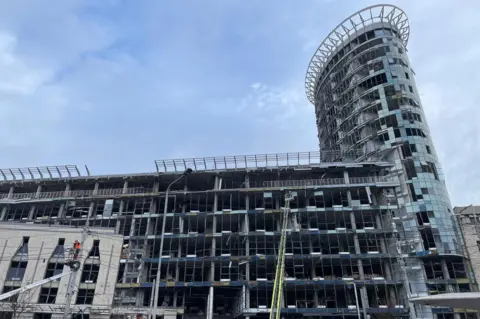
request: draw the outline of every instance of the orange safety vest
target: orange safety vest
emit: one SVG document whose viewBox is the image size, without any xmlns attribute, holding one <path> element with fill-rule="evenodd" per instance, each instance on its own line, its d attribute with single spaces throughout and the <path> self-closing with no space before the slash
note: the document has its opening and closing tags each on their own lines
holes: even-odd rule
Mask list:
<svg viewBox="0 0 480 319">
<path fill-rule="evenodd" d="M 76 249 L 80 249 L 80 243 L 76 242 L 74 244 L 74 248 Z"/>
</svg>

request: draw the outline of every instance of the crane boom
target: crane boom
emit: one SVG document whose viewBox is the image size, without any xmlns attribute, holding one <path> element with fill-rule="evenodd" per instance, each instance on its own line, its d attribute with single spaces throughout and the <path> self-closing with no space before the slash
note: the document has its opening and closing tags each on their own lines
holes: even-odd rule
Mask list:
<svg viewBox="0 0 480 319">
<path fill-rule="evenodd" d="M 65 264 L 70 267 L 70 271 L 64 272 L 61 273 L 48 278 L 43 279 L 39 281 L 31 283 L 19 288 L 0 295 L 0 301 L 4 300 L 13 296 L 17 295 L 50 282 L 54 281 L 58 279 L 66 276 L 72 273 L 73 272 L 77 272 L 80 267 L 80 265 L 78 261 L 72 261 Z"/>
<path fill-rule="evenodd" d="M 280 240 L 276 265 L 276 269 L 275 274 L 270 311 L 269 319 L 280 319 L 281 309 L 281 304 L 283 296 L 283 286 L 285 263 L 285 257 L 287 234 L 288 223 L 290 212 L 290 202 L 293 198 L 292 193 L 288 192 L 285 196 L 285 206 L 282 217 L 282 222 Z"/>
</svg>

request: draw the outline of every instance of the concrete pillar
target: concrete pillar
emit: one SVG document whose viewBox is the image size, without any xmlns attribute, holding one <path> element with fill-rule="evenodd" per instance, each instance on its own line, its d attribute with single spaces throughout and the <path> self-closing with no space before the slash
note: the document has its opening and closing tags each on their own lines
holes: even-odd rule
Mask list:
<svg viewBox="0 0 480 319">
<path fill-rule="evenodd" d="M 349 174 L 347 170 L 346 170 L 342 173 L 344 173 L 344 180 L 345 184 L 350 184 L 349 179 Z"/>
<path fill-rule="evenodd" d="M 156 214 L 157 212 L 157 202 L 155 198 L 154 200 L 152 200 L 150 207 L 150 214 Z M 153 185 L 152 193 L 158 193 L 159 191 L 159 182 L 157 181 L 155 181 Z"/>
<path fill-rule="evenodd" d="M 40 194 L 42 190 L 42 185 L 38 185 L 37 188 L 35 198 L 39 198 L 40 196 Z"/>
<path fill-rule="evenodd" d="M 92 194 L 95 195 L 99 194 L 98 193 L 99 188 L 99 184 L 97 181 L 94 186 L 94 189 Z"/>
<path fill-rule="evenodd" d="M 14 188 L 12 185 L 9 190 L 8 197 L 6 198 L 11 199 L 13 197 L 14 189 Z"/>
<path fill-rule="evenodd" d="M 123 212 L 125 207 L 124 207 L 125 205 L 124 200 L 121 200 L 120 203 L 119 212 L 119 214 L 120 216 Z M 128 181 L 125 181 L 123 187 L 122 194 L 126 194 L 128 190 Z"/>
<path fill-rule="evenodd" d="M 33 217 L 35 210 L 35 205 L 31 205 L 30 208 L 28 218 L 28 220 L 32 220 L 33 218 Z"/>
<path fill-rule="evenodd" d="M 245 255 L 249 257 L 249 240 L 248 236 L 249 230 L 249 217 L 248 212 L 250 203 L 249 202 L 249 198 L 248 193 L 246 193 L 245 204 L 247 212 L 245 216 L 245 231 L 247 235 L 245 242 Z M 249 307 L 250 309 L 250 289 L 247 284 L 247 286 L 243 286 L 245 287 L 245 302 L 244 307 L 248 309 Z M 250 279 L 250 272 L 249 263 L 246 263 L 244 267 L 245 267 L 246 281 L 248 282 Z M 245 180 L 245 187 L 249 189 L 249 177 L 250 176 L 246 175 Z"/>
<path fill-rule="evenodd" d="M 395 289 L 393 287 L 389 287 L 388 290 L 388 297 L 390 305 L 388 306 L 393 306 L 397 305 L 397 303 L 395 293 Z"/>
<path fill-rule="evenodd" d="M 57 214 L 57 218 L 59 219 L 63 217 L 65 208 L 65 204 L 64 202 L 60 204 L 59 210 Z M 64 194 L 63 192 L 63 197 L 69 197 L 70 195 L 71 184 L 69 183 L 67 183 L 65 187 Z"/>
<path fill-rule="evenodd" d="M 6 216 L 7 210 L 7 206 L 6 206 L 2 207 L 2 209 L 0 215 L 0 220 L 4 220 Z"/>
<path fill-rule="evenodd" d="M 384 267 L 383 267 L 385 271 L 385 276 L 387 280 L 391 280 L 393 279 L 392 276 L 390 262 L 387 260 L 385 260 L 384 263 Z"/>
<path fill-rule="evenodd" d="M 449 274 L 447 265 L 445 260 L 441 260 L 441 264 L 443 276 L 445 280 L 451 279 Z M 455 290 L 452 284 L 446 284 L 447 292 L 455 292 Z"/>
<path fill-rule="evenodd" d="M 206 312 L 206 319 L 212 319 L 213 317 L 214 292 L 214 287 L 209 287 L 209 293 Z M 215 262 L 212 261 L 210 265 L 210 281 L 214 281 L 215 269 Z M 213 211 L 216 212 L 218 208 L 218 194 L 216 191 L 214 195 Z M 216 239 L 214 236 L 212 239 L 212 243 L 211 256 L 215 256 L 216 244 Z M 216 176 L 214 185 L 216 190 L 217 190 L 220 184 L 219 178 L 220 177 Z M 216 216 L 213 216 L 213 232 L 216 233 Z"/>
<path fill-rule="evenodd" d="M 5 220 L 7 211 L 7 206 L 3 206 L 0 213 L 0 220 Z M 7 198 L 8 199 L 12 198 L 14 190 L 14 188 L 15 187 L 11 186 L 8 193 Z"/>
<path fill-rule="evenodd" d="M 28 220 L 32 220 L 35 210 L 35 205 L 31 205 L 29 212 L 28 219 Z M 37 188 L 35 196 L 35 198 L 39 198 L 42 190 L 42 185 L 38 185 Z"/>
<path fill-rule="evenodd" d="M 70 195 L 71 184 L 69 183 L 67 183 L 65 187 L 64 194 L 64 195 L 62 196 L 67 197 Z"/>
</svg>

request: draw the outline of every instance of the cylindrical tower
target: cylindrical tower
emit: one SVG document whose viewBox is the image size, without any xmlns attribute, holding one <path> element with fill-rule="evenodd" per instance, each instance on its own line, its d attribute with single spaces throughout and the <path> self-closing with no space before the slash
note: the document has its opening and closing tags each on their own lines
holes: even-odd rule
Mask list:
<svg viewBox="0 0 480 319">
<path fill-rule="evenodd" d="M 395 162 L 395 172 L 400 176 L 402 187 L 397 190 L 399 198 L 399 212 L 404 219 L 403 228 L 411 235 L 403 241 L 410 254 L 435 256 L 444 271 L 444 279 L 449 276 L 445 271 L 453 260 L 467 269 L 468 263 L 463 259 L 464 251 L 463 242 L 455 221 L 445 183 L 433 144 L 414 78 L 415 74 L 408 59 L 406 46 L 408 41 L 410 28 L 406 14 L 394 5 L 375 5 L 356 12 L 339 24 L 320 45 L 311 60 L 307 71 L 305 85 L 308 99 L 315 107 L 318 136 L 323 159 L 330 161 L 358 161 L 375 159 Z M 433 279 L 425 269 L 427 262 L 421 256 L 414 264 L 424 268 L 423 272 L 408 272 L 413 295 L 423 295 L 431 291 L 426 281 Z M 431 311 L 422 310 L 422 318 L 431 317 Z"/>
</svg>

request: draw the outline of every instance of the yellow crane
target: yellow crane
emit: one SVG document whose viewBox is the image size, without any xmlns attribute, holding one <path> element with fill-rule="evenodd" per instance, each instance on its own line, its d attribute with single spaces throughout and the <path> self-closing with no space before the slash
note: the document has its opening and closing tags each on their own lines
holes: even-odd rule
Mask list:
<svg viewBox="0 0 480 319">
<path fill-rule="evenodd" d="M 285 207 L 283 211 L 281 223 L 281 233 L 280 240 L 277 257 L 275 274 L 269 318 L 272 319 L 280 319 L 280 315 L 281 305 L 283 294 L 283 286 L 285 263 L 285 256 L 286 242 L 288 222 L 290 215 L 290 202 L 293 198 L 292 193 L 288 192 L 285 196 Z"/>
</svg>

